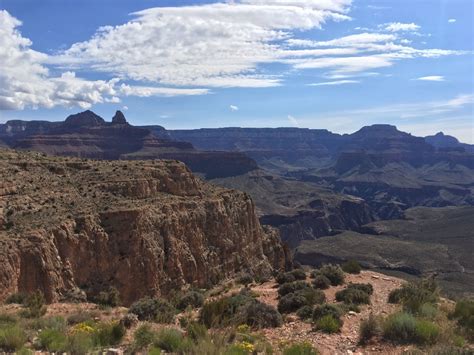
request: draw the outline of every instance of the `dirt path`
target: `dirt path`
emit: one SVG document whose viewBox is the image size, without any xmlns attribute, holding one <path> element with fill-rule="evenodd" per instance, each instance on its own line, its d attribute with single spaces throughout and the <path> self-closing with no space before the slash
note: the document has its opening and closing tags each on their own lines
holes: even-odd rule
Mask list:
<svg viewBox="0 0 474 355">
<path fill-rule="evenodd" d="M 310 342 L 323 354 L 333 355 L 338 354 L 370 354 L 374 353 L 393 354 L 400 354 L 406 347 L 396 347 L 385 344 L 375 344 L 362 347 L 358 345 L 358 338 L 360 322 L 368 317 L 371 312 L 375 314 L 385 316 L 396 311 L 397 306 L 386 302 L 390 292 L 402 284 L 402 280 L 370 271 L 363 271 L 358 275 L 346 274 L 346 283 L 371 283 L 375 289 L 371 299 L 371 305 L 361 306 L 361 312 L 357 314 L 347 314 L 343 316 L 344 324 L 339 334 L 327 334 L 313 331 L 311 324 L 303 322 L 294 314 L 288 315 L 283 326 L 279 328 L 265 329 L 262 332 L 276 349 L 284 338 L 284 342 Z M 257 286 L 252 289 L 260 295 L 259 300 L 276 307 L 278 303 L 278 297 L 276 283 L 272 281 Z M 336 286 L 325 291 L 328 303 L 335 302 L 335 293 L 345 286 Z"/>
</svg>

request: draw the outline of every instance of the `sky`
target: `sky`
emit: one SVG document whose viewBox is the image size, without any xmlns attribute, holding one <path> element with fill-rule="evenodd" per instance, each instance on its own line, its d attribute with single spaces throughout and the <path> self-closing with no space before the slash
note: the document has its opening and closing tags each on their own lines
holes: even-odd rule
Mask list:
<svg viewBox="0 0 474 355">
<path fill-rule="evenodd" d="M 420 137 L 442 131 L 468 143 L 474 143 L 474 0 L 238 0 L 230 1 L 108 0 L 0 0 L 0 123 L 12 119 L 61 121 L 70 114 L 90 109 L 109 120 L 117 109 L 122 110 L 131 124 L 158 124 L 170 129 L 210 127 L 301 127 L 326 129 L 339 133 L 351 133 L 363 126 L 378 123 L 388 123 Z"/>
</svg>

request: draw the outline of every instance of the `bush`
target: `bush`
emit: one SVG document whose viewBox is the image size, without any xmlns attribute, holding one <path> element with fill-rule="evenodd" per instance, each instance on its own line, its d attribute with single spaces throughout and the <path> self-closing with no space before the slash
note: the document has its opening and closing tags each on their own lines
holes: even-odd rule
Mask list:
<svg viewBox="0 0 474 355">
<path fill-rule="evenodd" d="M 318 355 L 318 351 L 309 343 L 305 342 L 304 343 L 300 343 L 292 344 L 284 348 L 283 353 L 283 355 Z"/>
<path fill-rule="evenodd" d="M 365 344 L 371 339 L 376 336 L 380 334 L 381 328 L 380 330 L 380 325 L 378 319 L 371 313 L 367 319 L 363 320 L 362 321 L 360 325 L 359 336 L 359 341 L 361 344 Z"/>
<path fill-rule="evenodd" d="M 96 345 L 101 346 L 107 346 L 116 345 L 120 343 L 123 338 L 125 334 L 125 327 L 121 324 L 117 322 L 113 322 L 109 323 L 103 323 L 99 324 L 95 333 L 94 334 L 94 338 Z"/>
<path fill-rule="evenodd" d="M 170 303 L 165 300 L 160 299 L 156 298 L 150 298 L 146 297 L 132 304 L 129 310 L 129 314 L 130 313 L 136 314 L 139 320 L 155 321 L 159 323 L 173 323 L 176 314 L 176 310 Z"/>
<path fill-rule="evenodd" d="M 452 318 L 455 318 L 460 326 L 464 328 L 468 331 L 468 336 L 474 338 L 474 299 L 466 299 L 464 300 L 459 300 L 456 304 L 455 309 L 452 315 Z"/>
<path fill-rule="evenodd" d="M 238 316 L 242 324 L 246 324 L 254 328 L 259 328 L 279 327 L 283 323 L 281 315 L 275 308 L 271 306 L 255 300 L 252 302 L 250 302 L 241 308 Z"/>
<path fill-rule="evenodd" d="M 94 345 L 92 338 L 89 334 L 80 332 L 69 335 L 67 342 L 67 347 L 66 351 L 68 353 L 76 355 L 89 354 Z"/>
<path fill-rule="evenodd" d="M 313 307 L 306 305 L 297 310 L 296 315 L 302 320 L 307 320 L 312 318 L 313 311 Z"/>
<path fill-rule="evenodd" d="M 191 322 L 187 325 L 186 330 L 186 332 L 189 338 L 196 342 L 203 339 L 207 339 L 208 337 L 208 333 L 207 329 L 204 325 L 197 322 Z"/>
<path fill-rule="evenodd" d="M 283 296 L 290 293 L 294 293 L 296 291 L 301 290 L 306 288 L 310 288 L 309 284 L 303 281 L 297 281 L 283 284 L 278 288 L 278 292 L 279 296 Z"/>
<path fill-rule="evenodd" d="M 38 318 L 42 316 L 46 313 L 47 309 L 45 305 L 45 301 L 44 296 L 42 292 L 39 290 L 27 296 L 24 302 L 24 305 L 27 309 L 24 315 L 30 318 Z"/>
<path fill-rule="evenodd" d="M 389 303 L 401 303 L 406 311 L 414 314 L 418 314 L 424 304 L 430 304 L 435 305 L 439 299 L 439 290 L 436 282 L 432 279 L 425 279 L 420 281 L 408 283 L 402 286 L 400 289 L 392 291 L 389 295 Z"/>
<path fill-rule="evenodd" d="M 334 318 L 339 320 L 342 314 L 342 313 L 341 309 L 337 306 L 332 304 L 326 304 L 328 303 L 320 305 L 319 305 L 314 308 L 312 318 L 313 316 L 313 321 L 316 322 L 325 316 L 330 315 Z"/>
<path fill-rule="evenodd" d="M 340 285 L 344 283 L 344 274 L 342 270 L 339 266 L 330 264 L 325 264 L 327 265 L 324 265 L 318 270 L 319 274 L 324 276 L 328 278 L 333 286 L 335 286 Z"/>
<path fill-rule="evenodd" d="M 287 294 L 279 299 L 279 302 L 277 307 L 279 312 L 282 313 L 289 313 L 297 311 L 297 310 L 306 305 L 307 305 L 307 300 L 305 296 L 299 292 L 295 293 L 291 293 Z"/>
<path fill-rule="evenodd" d="M 95 297 L 91 297 L 92 303 L 93 302 L 105 307 L 116 307 L 120 305 L 120 295 L 118 290 L 114 287 L 109 287 L 106 291 L 102 291 Z"/>
<path fill-rule="evenodd" d="M 349 288 L 344 289 L 337 292 L 336 293 L 336 300 L 339 302 L 343 302 L 347 304 L 370 304 L 370 295 L 360 289 L 347 287 Z"/>
<path fill-rule="evenodd" d="M 67 324 L 72 325 L 73 325 L 90 321 L 92 320 L 92 317 L 90 313 L 86 312 L 81 312 L 70 315 L 67 319 Z"/>
<path fill-rule="evenodd" d="M 313 282 L 313 286 L 314 288 L 323 290 L 329 288 L 331 284 L 331 282 L 326 276 L 318 274 L 319 275 L 315 275 Z"/>
<path fill-rule="evenodd" d="M 326 298 L 326 297 L 323 291 L 311 288 L 307 288 L 294 292 L 301 295 L 306 299 L 306 305 L 310 305 L 311 306 L 317 304 L 321 304 L 325 302 Z"/>
<path fill-rule="evenodd" d="M 416 336 L 416 318 L 410 314 L 406 313 L 397 313 L 388 317 L 385 322 L 383 328 L 383 337 L 394 342 L 402 343 L 406 343 L 413 342 Z"/>
<path fill-rule="evenodd" d="M 242 275 L 237 279 L 237 281 L 238 283 L 243 285 L 246 286 L 252 283 L 254 280 L 253 276 L 247 273 Z"/>
<path fill-rule="evenodd" d="M 24 304 L 28 295 L 25 293 L 15 293 L 8 296 L 5 301 L 5 304 Z"/>
<path fill-rule="evenodd" d="M 134 337 L 133 348 L 139 350 L 146 348 L 148 346 L 154 342 L 156 335 L 156 333 L 152 331 L 152 330 L 149 324 L 144 324 L 140 326 L 139 326 L 135 332 L 134 333 Z"/>
<path fill-rule="evenodd" d="M 331 315 L 326 315 L 319 319 L 315 324 L 315 329 L 329 334 L 335 333 L 339 331 L 342 325 L 342 322 L 338 319 L 335 318 Z"/>
<path fill-rule="evenodd" d="M 153 343 L 155 347 L 159 347 L 162 350 L 172 353 L 182 352 L 186 350 L 190 345 L 189 340 L 183 337 L 182 333 L 176 329 L 171 328 L 167 329 L 160 330 L 157 334 L 155 341 Z"/>
<path fill-rule="evenodd" d="M 276 278 L 276 282 L 281 285 L 281 284 L 288 283 L 296 281 L 296 280 L 295 276 L 290 273 L 279 273 Z"/>
<path fill-rule="evenodd" d="M 179 300 L 177 304 L 177 308 L 181 310 L 183 310 L 190 306 L 193 308 L 197 308 L 202 306 L 204 302 L 204 296 L 200 293 L 196 291 L 189 291 L 183 295 Z"/>
<path fill-rule="evenodd" d="M 416 336 L 416 342 L 420 344 L 435 344 L 439 337 L 440 331 L 438 326 L 432 322 L 425 320 L 417 320 L 415 332 Z"/>
<path fill-rule="evenodd" d="M 361 266 L 359 264 L 356 260 L 349 260 L 342 265 L 342 270 L 347 273 L 354 274 L 360 274 L 361 270 Z"/>
<path fill-rule="evenodd" d="M 7 352 L 13 352 L 20 349 L 26 343 L 27 337 L 25 333 L 22 328 L 15 324 L 7 324 L 0 327 L 0 349 Z"/>
<path fill-rule="evenodd" d="M 368 295 L 372 295 L 373 293 L 373 288 L 372 284 L 368 283 L 348 283 L 350 284 L 346 287 L 348 288 L 360 290 L 368 294 Z"/>
<path fill-rule="evenodd" d="M 51 329 L 45 329 L 38 334 L 39 346 L 44 349 L 50 352 L 65 352 L 67 348 L 67 335 L 63 332 L 59 330 L 50 328 Z"/>
<path fill-rule="evenodd" d="M 306 280 L 306 274 L 304 270 L 302 269 L 295 269 L 291 271 L 290 270 L 289 274 L 293 275 L 296 281 L 297 280 Z"/>
<path fill-rule="evenodd" d="M 138 316 L 132 313 L 127 313 L 129 314 L 126 314 L 121 318 L 120 323 L 125 329 L 129 329 L 135 325 L 138 324 Z"/>
</svg>

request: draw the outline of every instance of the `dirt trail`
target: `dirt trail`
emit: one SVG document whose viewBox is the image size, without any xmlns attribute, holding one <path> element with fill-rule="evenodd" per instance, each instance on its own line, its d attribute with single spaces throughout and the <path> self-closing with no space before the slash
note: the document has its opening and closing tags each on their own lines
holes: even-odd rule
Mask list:
<svg viewBox="0 0 474 355">
<path fill-rule="evenodd" d="M 375 291 L 371 297 L 371 305 L 361 306 L 361 313 L 343 315 L 344 324 L 339 334 L 327 334 L 313 331 L 311 324 L 303 322 L 294 314 L 288 315 L 282 328 L 264 329 L 262 332 L 276 349 L 283 342 L 310 342 L 323 354 L 333 355 L 338 354 L 370 354 L 374 353 L 393 354 L 400 354 L 407 347 L 397 347 L 386 344 L 373 343 L 361 348 L 358 344 L 359 327 L 361 320 L 368 318 L 370 313 L 385 316 L 397 310 L 397 305 L 387 303 L 389 293 L 401 285 L 403 280 L 370 271 L 363 271 L 358 275 L 346 274 L 346 283 L 371 283 Z M 276 283 L 272 281 L 251 288 L 260 295 L 259 300 L 276 307 L 278 303 L 278 296 Z M 346 286 L 342 285 L 325 290 L 326 297 L 328 303 L 335 302 L 335 293 Z"/>
</svg>

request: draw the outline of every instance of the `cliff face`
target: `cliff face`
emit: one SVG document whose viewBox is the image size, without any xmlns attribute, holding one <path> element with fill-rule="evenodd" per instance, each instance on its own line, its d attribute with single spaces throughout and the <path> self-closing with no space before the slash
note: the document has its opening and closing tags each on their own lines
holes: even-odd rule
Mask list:
<svg viewBox="0 0 474 355">
<path fill-rule="evenodd" d="M 93 295 L 110 286 L 116 287 L 120 292 L 122 300 L 128 304 L 146 295 L 160 295 L 189 284 L 203 288 L 242 271 L 258 274 L 270 274 L 273 270 L 284 268 L 287 261 L 287 252 L 282 246 L 275 232 L 262 230 L 252 202 L 247 194 L 215 187 L 205 183 L 193 176 L 183 164 L 175 161 L 126 161 L 106 162 L 47 157 L 34 153 L 24 153 L 2 150 L 0 163 L 0 300 L 14 292 L 41 289 L 49 301 L 55 301 L 82 292 Z"/>
</svg>

